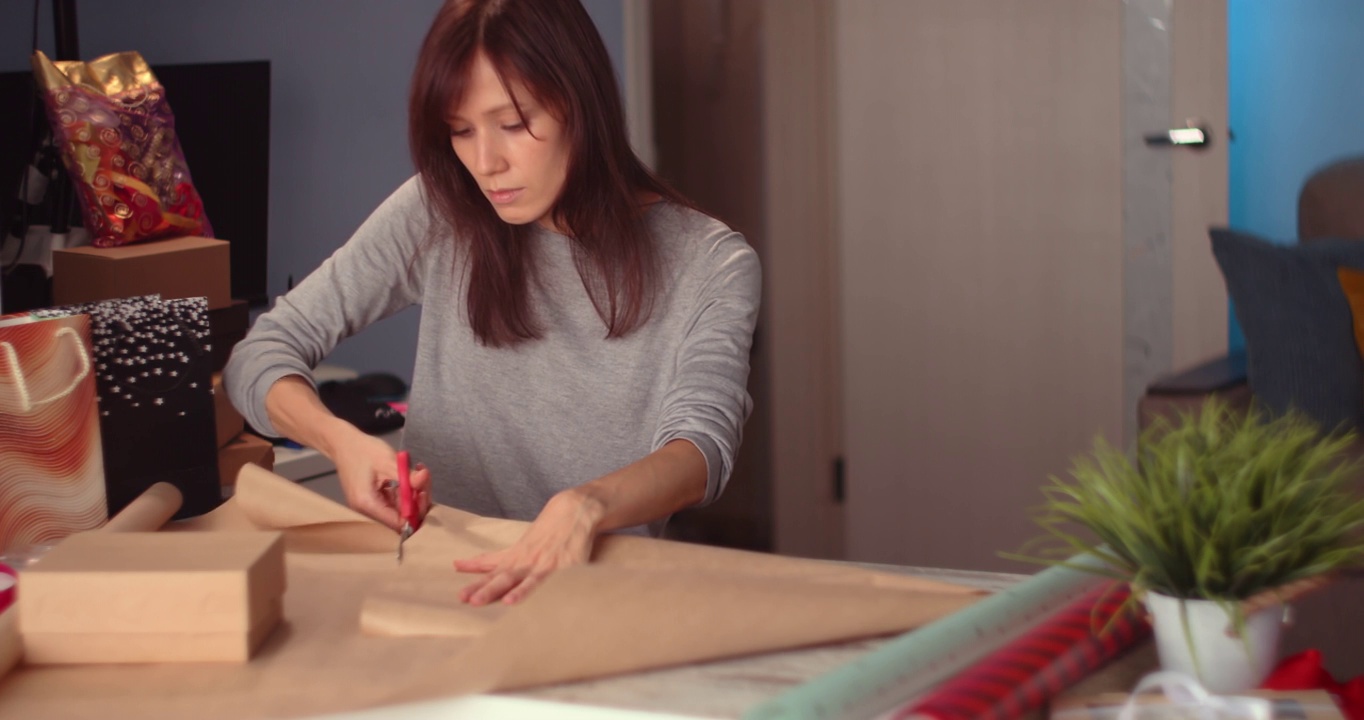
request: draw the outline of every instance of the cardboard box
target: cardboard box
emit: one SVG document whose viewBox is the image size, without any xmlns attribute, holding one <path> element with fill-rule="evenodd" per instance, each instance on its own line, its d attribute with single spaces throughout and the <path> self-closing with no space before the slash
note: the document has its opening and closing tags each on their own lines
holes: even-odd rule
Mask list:
<svg viewBox="0 0 1364 720">
<path fill-rule="evenodd" d="M 231 403 L 223 386 L 222 374 L 215 372 L 212 377 L 213 396 L 215 412 L 215 423 L 217 440 L 216 447 L 221 448 L 225 447 L 244 431 L 245 427 L 244 419 Z"/>
<path fill-rule="evenodd" d="M 286 580 L 283 535 L 277 532 L 122 533 L 89 532 L 67 537 L 35 565 L 25 570 L 18 602 L 20 631 L 28 664 L 247 661 L 280 621 Z"/>
<path fill-rule="evenodd" d="M 198 237 L 182 237 L 109 248 L 83 247 L 53 251 L 53 304 L 60 305 L 159 294 L 165 299 L 207 296 L 210 311 L 231 305 L 229 244 L 225 241 Z"/>
<path fill-rule="evenodd" d="M 237 476 L 243 466 L 249 463 L 255 464 L 267 470 L 273 470 L 274 455 L 273 446 L 270 442 L 251 433 L 243 433 L 218 451 L 220 482 L 223 487 L 235 487 Z"/>
</svg>

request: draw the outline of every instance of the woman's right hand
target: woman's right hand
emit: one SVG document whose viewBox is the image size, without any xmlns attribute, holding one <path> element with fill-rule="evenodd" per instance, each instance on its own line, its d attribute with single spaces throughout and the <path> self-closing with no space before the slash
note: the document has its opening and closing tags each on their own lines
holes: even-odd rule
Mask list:
<svg viewBox="0 0 1364 720">
<path fill-rule="evenodd" d="M 385 489 L 385 483 L 398 480 L 396 451 L 382 439 L 352 428 L 352 433 L 342 441 L 333 443 L 334 455 L 333 459 L 346 501 L 351 508 L 395 530 L 400 529 L 403 522 L 398 510 L 396 493 Z M 410 469 L 410 480 L 417 497 L 418 516 L 423 518 L 430 507 L 429 493 L 430 471 L 419 463 Z"/>
<path fill-rule="evenodd" d="M 396 495 L 383 489 L 386 482 L 398 480 L 396 452 L 385 440 L 367 434 L 331 413 L 320 400 L 310 381 L 300 375 L 288 375 L 275 382 L 267 393 L 265 404 L 268 416 L 277 431 L 303 445 L 317 449 L 332 461 L 336 468 L 347 503 L 353 509 L 396 530 L 402 526 Z M 419 517 L 424 517 L 430 506 L 429 494 L 430 472 L 418 463 L 411 471 L 410 479 L 417 496 Z"/>
</svg>

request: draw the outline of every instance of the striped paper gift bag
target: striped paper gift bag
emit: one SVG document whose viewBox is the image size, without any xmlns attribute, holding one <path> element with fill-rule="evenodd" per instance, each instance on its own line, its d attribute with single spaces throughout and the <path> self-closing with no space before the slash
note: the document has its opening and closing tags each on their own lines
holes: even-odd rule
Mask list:
<svg viewBox="0 0 1364 720">
<path fill-rule="evenodd" d="M 50 319 L 20 315 L 0 318 L 0 552 L 18 550 L 28 545 L 52 543 L 76 532 L 100 527 L 107 518 L 101 439 L 91 350 L 89 317 L 81 315 Z"/>
</svg>

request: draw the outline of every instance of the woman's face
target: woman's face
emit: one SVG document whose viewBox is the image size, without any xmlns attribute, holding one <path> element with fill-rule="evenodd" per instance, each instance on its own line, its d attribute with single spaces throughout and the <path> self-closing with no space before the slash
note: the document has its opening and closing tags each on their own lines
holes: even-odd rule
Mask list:
<svg viewBox="0 0 1364 720">
<path fill-rule="evenodd" d="M 504 86 L 487 56 L 481 50 L 472 61 L 463 97 L 458 107 L 451 108 L 447 121 L 451 131 L 451 144 L 458 158 L 467 169 L 503 221 L 518 225 L 539 222 L 555 230 L 549 216 L 565 183 L 570 152 L 563 125 L 519 83 L 511 80 Z M 524 116 L 524 125 L 508 91 L 514 94 Z"/>
</svg>

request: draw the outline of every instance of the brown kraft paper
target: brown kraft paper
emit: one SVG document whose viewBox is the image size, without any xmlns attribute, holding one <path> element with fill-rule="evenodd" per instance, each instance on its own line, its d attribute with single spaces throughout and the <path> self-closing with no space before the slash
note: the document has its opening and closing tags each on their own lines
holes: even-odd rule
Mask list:
<svg viewBox="0 0 1364 720">
<path fill-rule="evenodd" d="M 952 613 L 981 597 L 969 588 L 821 562 L 627 536 L 604 536 L 598 541 L 592 565 L 558 571 L 520 605 L 473 608 L 459 603 L 455 592 L 476 577 L 454 573 L 451 560 L 505 547 L 523 533 L 526 523 L 485 518 L 438 505 L 406 546 L 403 565 L 395 563 L 396 533 L 352 511 L 256 466 L 243 468 L 234 498 L 210 514 L 165 527 L 170 532 L 210 532 L 237 529 L 283 530 L 288 552 L 283 622 L 249 664 L 167 664 L 136 666 L 20 667 L 0 684 L 0 716 L 81 718 L 292 717 L 471 693 L 524 688 L 905 631 Z"/>
</svg>

